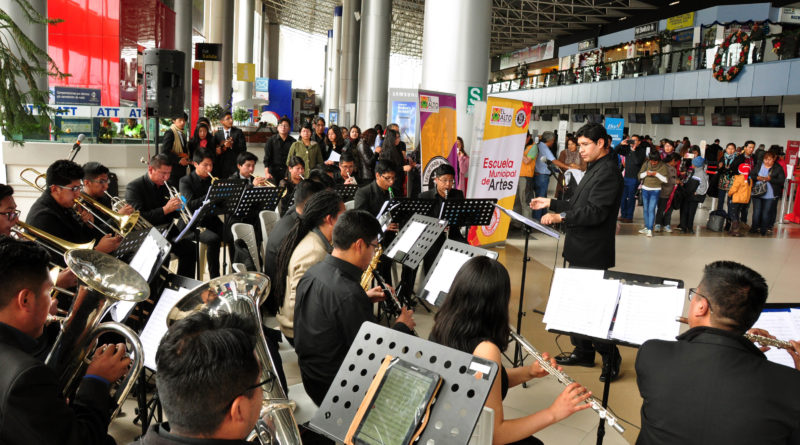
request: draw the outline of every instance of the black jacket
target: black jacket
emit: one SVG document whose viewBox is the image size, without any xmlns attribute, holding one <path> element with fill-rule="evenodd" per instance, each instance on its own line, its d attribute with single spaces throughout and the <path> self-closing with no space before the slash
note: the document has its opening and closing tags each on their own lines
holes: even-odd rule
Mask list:
<svg viewBox="0 0 800 445">
<path fill-rule="evenodd" d="M 175 218 L 180 217 L 177 211 L 165 215 L 162 208 L 169 201 L 169 194 L 166 185 L 158 186 L 150 180 L 149 176 L 146 174 L 127 184 L 125 200 L 133 207 L 140 212 L 141 216 L 154 225 L 168 224 Z"/>
<path fill-rule="evenodd" d="M 279 134 L 275 134 L 265 143 L 264 166 L 269 169 L 270 174 L 273 176 L 273 183 L 277 185 L 277 182 L 286 177 L 287 168 L 286 164 L 291 145 L 297 140 L 288 134 L 285 141 L 281 139 Z"/>
<path fill-rule="evenodd" d="M 233 142 L 231 148 L 224 151 L 214 159 L 214 165 L 212 174 L 217 177 L 224 178 L 229 176 L 237 170 L 237 156 L 247 150 L 245 137 L 243 131 L 236 127 L 231 127 L 230 132 L 230 136 Z M 224 150 L 225 136 L 225 129 L 220 129 L 215 133 L 214 137 L 216 144 Z"/>
<path fill-rule="evenodd" d="M 638 175 L 646 159 L 647 144 L 644 142 L 640 142 L 636 149 L 632 149 L 630 145 L 626 144 L 619 144 L 615 149 L 616 154 L 625 156 L 625 172 L 624 174 L 625 178 L 631 178 L 639 180 Z"/>
<path fill-rule="evenodd" d="M 436 218 L 439 218 L 441 207 L 445 200 L 438 193 L 434 188 L 420 194 L 419 199 L 427 199 L 436 201 L 436 203 L 433 207 L 432 212 L 429 216 Z M 447 238 L 460 242 L 467 243 L 467 241 L 461 234 L 459 230 L 461 226 L 450 226 L 448 230 L 448 234 Z M 465 200 L 464 195 L 462 191 L 457 189 L 452 189 L 448 194 L 448 200 Z M 440 240 L 436 240 L 439 241 L 444 242 L 444 236 L 440 236 Z"/>
<path fill-rule="evenodd" d="M 679 336 L 677 341 L 650 340 L 644 343 L 639 350 L 635 365 L 639 390 L 643 400 L 641 412 L 642 427 L 636 443 L 640 445 L 745 444 L 800 444 L 800 371 L 768 361 L 760 351 L 740 334 L 707 327 L 696 327 Z"/>
<path fill-rule="evenodd" d="M 5 445 L 24 444 L 46 445 L 51 444 L 80 445 L 103 444 L 108 443 L 107 432 L 112 404 L 107 384 L 95 379 L 84 378 L 80 384 L 76 395 L 69 407 L 58 389 L 57 377 L 51 368 L 32 355 L 37 346 L 36 341 L 13 327 L 0 323 L 0 410 L 0 443 Z"/>
<path fill-rule="evenodd" d="M 194 172 L 193 172 L 181 179 L 179 187 L 179 190 L 182 196 L 186 199 L 188 209 L 193 212 L 198 208 L 201 207 L 211 185 L 211 177 L 201 178 Z"/>
<path fill-rule="evenodd" d="M 613 152 L 592 163 L 589 163 L 585 174 L 569 201 L 551 200 L 550 209 L 557 213 L 566 212 L 566 238 L 564 244 L 563 256 L 572 266 L 599 269 L 607 269 L 615 266 L 615 242 L 616 220 L 619 210 L 623 186 L 623 180 L 619 173 Z"/>
<path fill-rule="evenodd" d="M 772 186 L 773 192 L 776 198 L 780 198 L 782 194 L 786 175 L 782 166 L 775 162 L 769 170 L 769 175 L 770 179 L 769 182 Z M 760 161 L 751 171 L 750 176 L 752 182 L 754 185 L 756 181 L 762 166 Z"/>
<path fill-rule="evenodd" d="M 354 199 L 354 208 L 360 210 L 365 210 L 377 217 L 385 201 L 390 200 L 390 193 L 381 189 L 377 184 L 377 182 L 373 181 L 367 186 L 359 188 L 356 193 Z"/>
<path fill-rule="evenodd" d="M 163 138 L 160 145 L 159 153 L 165 154 L 169 157 L 172 168 L 172 172 L 168 182 L 177 186 L 179 179 L 186 175 L 187 166 L 182 166 L 179 164 L 181 157 L 173 152 L 174 134 L 170 127 L 163 135 Z M 184 132 L 184 137 L 181 141 L 181 144 L 185 153 L 189 153 L 188 141 Z M 191 162 L 191 157 L 187 159 Z"/>
<path fill-rule="evenodd" d="M 75 243 L 86 243 L 94 240 L 99 235 L 91 226 L 80 221 L 76 212 L 70 208 L 61 207 L 53 198 L 48 190 L 42 193 L 32 206 L 26 219 L 27 224 L 67 241 Z M 59 256 L 52 260 L 58 264 L 63 265 L 63 258 Z M 97 221 L 98 227 L 103 227 L 103 222 Z"/>
<path fill-rule="evenodd" d="M 244 440 L 201 439 L 197 438 L 188 438 L 175 435 L 169 431 L 169 426 L 167 422 L 160 424 L 155 424 L 150 427 L 145 436 L 131 443 L 130 445 L 222 445 L 246 445 L 251 443 Z"/>
</svg>

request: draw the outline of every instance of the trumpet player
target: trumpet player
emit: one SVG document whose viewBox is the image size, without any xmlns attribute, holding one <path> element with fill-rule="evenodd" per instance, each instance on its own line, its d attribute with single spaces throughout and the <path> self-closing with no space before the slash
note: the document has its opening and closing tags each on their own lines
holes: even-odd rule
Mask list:
<svg viewBox="0 0 800 445">
<path fill-rule="evenodd" d="M 179 218 L 179 210 L 183 204 L 178 196 L 170 198 L 166 183 L 172 173 L 172 167 L 169 156 L 163 154 L 159 154 L 150 159 L 146 174 L 128 183 L 126 190 L 126 201 L 148 221 L 157 226 L 169 224 L 174 220 Z M 184 239 L 172 244 L 172 252 L 178 256 L 178 275 L 189 277 L 193 277 L 195 273 L 196 252 L 193 243 L 189 240 Z"/>
<path fill-rule="evenodd" d="M 245 151 L 247 152 L 240 153 L 237 158 L 237 171 L 230 175 L 229 179 L 234 179 L 245 180 L 249 186 L 254 186 L 258 187 L 267 185 L 267 179 L 264 177 L 257 177 L 253 175 L 258 158 L 255 154 Z"/>
<path fill-rule="evenodd" d="M 430 335 L 431 341 L 496 362 L 499 369 L 484 406 L 494 409 L 493 443 L 514 444 L 542 444 L 532 434 L 590 406 L 585 401 L 591 396 L 590 392 L 576 382 L 567 386 L 549 407 L 524 417 L 515 419 L 504 418 L 503 401 L 509 388 L 539 377 L 544 377 L 547 373 L 536 360 L 532 365 L 505 369 L 500 359 L 509 342 L 509 317 L 508 308 L 511 289 L 508 272 L 502 264 L 485 256 L 479 256 L 471 259 L 464 264 L 454 278 L 447 298 L 435 317 L 435 323 Z M 556 361 L 543 352 L 542 357 L 556 367 Z"/>
<path fill-rule="evenodd" d="M 111 197 L 107 192 L 109 188 L 110 181 L 109 176 L 110 171 L 107 167 L 97 162 L 89 162 L 83 165 L 84 175 L 83 181 L 85 193 L 103 205 L 109 208 L 113 208 Z M 117 210 L 117 214 L 128 215 L 132 214 L 135 210 L 129 203 Z"/>
<path fill-rule="evenodd" d="M 4 284 L 0 291 L 0 364 L 0 427 L 0 443 L 8 445 L 25 444 L 39 444 L 96 445 L 114 443 L 107 434 L 112 404 L 108 386 L 126 374 L 130 363 L 124 344 L 99 346 L 73 399 L 69 405 L 61 394 L 55 373 L 34 355 L 50 309 L 50 290 L 53 284 L 48 275 L 48 253 L 40 245 L 3 236 L 0 240 L 0 280 Z"/>
<path fill-rule="evenodd" d="M 180 180 L 180 193 L 186 200 L 186 206 L 192 212 L 201 207 L 212 183 L 211 173 L 214 163 L 214 154 L 206 150 L 197 150 L 193 155 L 193 163 L 195 170 Z M 199 242 L 206 244 L 207 264 L 209 274 L 212 279 L 220 276 L 220 268 L 219 261 L 223 230 L 223 224 L 217 215 L 209 215 L 198 224 L 206 230 L 199 232 Z"/>
<path fill-rule="evenodd" d="M 95 250 L 105 253 L 112 253 L 122 241 L 121 237 L 108 234 L 104 235 L 98 239 L 98 233 L 89 223 L 94 223 L 98 227 L 102 227 L 103 222 L 95 221 L 94 216 L 79 206 L 75 211 L 75 200 L 79 197 L 83 189 L 82 180 L 84 176 L 84 172 L 81 166 L 71 161 L 65 160 L 58 160 L 49 166 L 46 173 L 46 188 L 32 206 L 26 221 L 30 225 L 67 241 L 75 243 L 84 243 L 96 240 Z M 63 265 L 63 257 L 54 257 L 52 262 Z"/>
<path fill-rule="evenodd" d="M 643 400 L 641 411 L 642 426 L 636 444 L 795 444 L 800 436 L 800 373 L 788 367 L 768 361 L 762 352 L 742 335 L 758 320 L 768 295 L 768 287 L 764 278 L 755 271 L 741 264 L 730 261 L 718 261 L 705 266 L 702 278 L 697 288 L 689 290 L 688 322 L 690 329 L 677 337 L 677 341 L 649 340 L 640 347 L 636 360 L 637 384 Z"/>
</svg>

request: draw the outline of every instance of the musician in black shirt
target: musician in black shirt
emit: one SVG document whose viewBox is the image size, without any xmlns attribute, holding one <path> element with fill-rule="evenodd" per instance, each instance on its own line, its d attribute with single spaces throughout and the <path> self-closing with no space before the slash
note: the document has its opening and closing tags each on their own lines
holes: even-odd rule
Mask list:
<svg viewBox="0 0 800 445">
<path fill-rule="evenodd" d="M 436 201 L 429 216 L 438 218 L 445 200 L 464 200 L 464 195 L 462 191 L 454 188 L 455 169 L 449 164 L 443 164 L 435 169 L 434 174 L 434 188 L 425 192 L 420 195 L 420 199 L 428 199 Z M 427 273 L 435 260 L 438 253 L 444 243 L 445 239 L 449 239 L 464 243 L 467 243 L 467 239 L 461 234 L 459 226 L 448 226 L 445 233 L 442 233 L 429 250 L 424 259 L 424 268 Z"/>
<path fill-rule="evenodd" d="M 213 168 L 214 154 L 205 150 L 198 150 L 194 153 L 193 163 L 195 170 L 180 180 L 180 193 L 185 198 L 187 207 L 191 213 L 201 207 L 213 182 L 210 174 Z M 207 245 L 206 254 L 207 265 L 209 274 L 212 279 L 220 276 L 220 269 L 219 260 L 223 229 L 223 223 L 216 214 L 210 214 L 196 224 L 206 230 L 199 231 L 199 241 Z"/>
</svg>

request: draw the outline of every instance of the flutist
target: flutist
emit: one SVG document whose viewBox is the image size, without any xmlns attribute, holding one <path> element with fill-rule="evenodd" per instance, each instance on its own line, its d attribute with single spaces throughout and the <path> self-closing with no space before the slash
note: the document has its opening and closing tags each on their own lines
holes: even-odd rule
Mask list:
<svg viewBox="0 0 800 445">
<path fill-rule="evenodd" d="M 731 261 L 718 261 L 705 266 L 703 277 L 697 288 L 689 290 L 688 330 L 674 341 L 651 340 L 642 344 L 636 360 L 637 383 L 643 400 L 641 412 L 642 427 L 636 444 L 796 444 L 800 438 L 800 373 L 788 367 L 768 361 L 760 350 L 742 335 L 758 320 L 768 294 L 767 284 L 762 276 L 746 266 Z"/>
</svg>

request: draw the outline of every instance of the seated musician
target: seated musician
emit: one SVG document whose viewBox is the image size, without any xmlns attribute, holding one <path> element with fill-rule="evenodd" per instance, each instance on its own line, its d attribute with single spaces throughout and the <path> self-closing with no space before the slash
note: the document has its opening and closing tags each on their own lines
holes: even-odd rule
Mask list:
<svg viewBox="0 0 800 445">
<path fill-rule="evenodd" d="M 74 445 L 107 444 L 114 443 L 107 433 L 113 403 L 109 391 L 109 385 L 126 374 L 130 363 L 123 344 L 102 346 L 97 349 L 78 388 L 76 395 L 69 402 L 62 397 L 54 371 L 33 355 L 37 347 L 37 338 L 41 336 L 51 305 L 50 290 L 53 284 L 48 275 L 48 253 L 44 248 L 28 241 L 19 241 L 9 237 L 0 237 L 0 279 L 4 284 L 0 293 L 0 394 L 0 443 L 7 445 L 51 444 Z"/>
<path fill-rule="evenodd" d="M 111 229 L 95 219 L 90 213 L 79 206 L 77 212 L 73 208 L 75 204 L 75 199 L 79 198 L 83 188 L 82 181 L 84 174 L 82 167 L 74 162 L 66 160 L 58 160 L 48 167 L 46 174 L 46 189 L 34 203 L 26 220 L 28 224 L 59 238 L 74 243 L 86 243 L 94 240 L 98 235 L 96 231 L 90 224 L 90 221 L 105 231 L 110 232 Z M 107 253 L 113 252 L 121 242 L 121 237 L 109 233 L 99 238 L 94 249 Z M 63 265 L 63 258 L 54 255 L 53 262 Z"/>
<path fill-rule="evenodd" d="M 213 317 L 203 312 L 198 312 L 174 323 L 160 342 L 156 355 L 157 367 L 156 384 L 161 404 L 168 422 L 152 425 L 145 436 L 133 443 L 140 445 L 194 444 L 201 445 L 228 444 L 249 444 L 245 439 L 254 428 L 262 407 L 263 396 L 262 386 L 275 384 L 275 377 L 262 382 L 260 365 L 254 353 L 256 328 L 254 321 L 235 314 L 223 313 Z"/>
<path fill-rule="evenodd" d="M 241 179 L 247 181 L 248 186 L 266 186 L 266 178 L 262 177 L 255 177 L 253 174 L 258 158 L 256 155 L 250 152 L 242 152 L 237 157 L 237 171 L 232 174 L 228 179 Z"/>
<path fill-rule="evenodd" d="M 354 199 L 354 209 L 366 211 L 375 217 L 377 217 L 385 202 L 393 198 L 395 194 L 393 190 L 393 185 L 395 181 L 395 164 L 389 160 L 379 160 L 375 167 L 375 181 L 370 182 L 369 185 L 359 188 L 356 193 Z M 400 228 L 397 223 L 392 222 L 388 226 L 381 240 L 381 245 L 385 251 L 395 238 L 396 234 Z M 382 277 L 387 280 L 391 280 L 391 261 L 385 260 L 378 264 L 378 270 Z M 408 272 L 404 269 L 403 281 L 407 282 L 406 280 L 413 282 Z"/>
<path fill-rule="evenodd" d="M 350 185 L 357 185 L 356 177 L 358 176 L 355 166 L 355 159 L 352 153 L 348 152 L 344 152 L 341 156 L 338 165 L 338 169 L 334 175 L 334 179 L 337 185 L 347 184 Z"/>
<path fill-rule="evenodd" d="M 321 404 L 361 325 L 364 321 L 377 322 L 373 313 L 373 303 L 384 298 L 383 290 L 378 286 L 365 292 L 360 285 L 361 276 L 372 260 L 378 243 L 377 239 L 381 227 L 375 217 L 364 211 L 350 210 L 339 215 L 333 230 L 333 251 L 320 262 L 309 268 L 297 285 L 294 318 L 294 343 L 304 387 L 308 395 L 317 405 Z M 408 333 L 414 328 L 413 311 L 403 308 L 395 323 L 395 329 Z"/>
<path fill-rule="evenodd" d="M 171 175 L 168 179 L 168 183 L 172 186 L 177 188 L 181 178 L 185 176 L 187 172 L 187 167 L 192 162 L 189 158 L 189 149 L 187 136 L 185 133 L 185 127 L 188 116 L 184 112 L 182 116 L 172 119 L 172 123 L 170 127 L 163 135 L 163 139 L 158 153 L 166 155 L 172 168 Z"/>
<path fill-rule="evenodd" d="M 111 209 L 112 203 L 111 197 L 106 194 L 109 187 L 109 169 L 100 163 L 96 162 L 89 162 L 83 165 L 84 175 L 83 181 L 85 193 L 103 205 Z M 127 204 L 115 212 L 124 215 L 129 215 L 135 211 L 131 205 Z"/>
<path fill-rule="evenodd" d="M 768 295 L 768 286 L 763 277 L 748 267 L 731 261 L 718 261 L 705 266 L 702 279 L 697 288 L 689 290 L 688 322 L 691 329 L 677 337 L 677 341 L 649 340 L 640 347 L 636 360 L 637 383 L 643 400 L 641 412 L 642 426 L 636 444 L 777 444 L 798 443 L 800 436 L 800 375 L 796 370 L 768 361 L 762 352 L 742 335 L 758 320 Z"/>
<path fill-rule="evenodd" d="M 179 217 L 179 210 L 182 205 L 181 200 L 177 197 L 170 198 L 166 183 L 171 174 L 172 168 L 169 157 L 163 153 L 150 158 L 147 171 L 144 175 L 127 183 L 125 200 L 135 209 L 140 211 L 140 215 L 155 226 L 162 226 L 170 224 Z M 194 245 L 188 238 L 172 244 L 172 251 L 178 258 L 178 275 L 189 277 L 195 277 L 196 253 Z"/>
<path fill-rule="evenodd" d="M 323 260 L 332 250 L 332 235 L 334 226 L 339 215 L 345 210 L 343 201 L 334 190 L 323 190 L 310 198 L 305 205 L 302 214 L 284 239 L 278 254 L 276 276 L 273 282 L 274 291 L 279 298 L 279 311 L 276 317 L 280 324 L 280 328 L 290 344 L 293 344 L 293 326 L 297 284 L 309 268 Z"/>
<path fill-rule="evenodd" d="M 477 256 L 467 261 L 455 276 L 447 298 L 435 317 L 435 323 L 429 339 L 440 344 L 496 362 L 499 370 L 485 404 L 494 410 L 494 430 L 493 443 L 542 444 L 532 434 L 562 420 L 576 412 L 590 407 L 584 401 L 592 394 L 576 382 L 568 385 L 548 408 L 517 419 L 508 419 L 504 416 L 503 401 L 509 388 L 548 374 L 535 360 L 532 365 L 505 369 L 501 363 L 502 354 L 509 345 L 509 317 L 508 308 L 511 289 L 508 272 L 502 264 L 485 256 Z M 543 352 L 542 357 L 556 367 L 556 361 Z"/>
<path fill-rule="evenodd" d="M 193 212 L 202 206 L 212 184 L 211 173 L 215 156 L 211 151 L 203 150 L 197 150 L 193 155 L 193 163 L 195 170 L 180 180 L 180 193 L 186 200 L 189 211 Z M 210 214 L 197 224 L 206 230 L 199 231 L 199 241 L 207 245 L 206 254 L 207 265 L 209 274 L 212 279 L 220 276 L 220 248 L 224 226 L 218 215 Z"/>
<path fill-rule="evenodd" d="M 440 214 L 443 202 L 447 200 L 465 200 L 464 193 L 460 190 L 454 189 L 455 173 L 455 169 L 449 164 L 443 164 L 436 168 L 434 172 L 434 188 L 422 193 L 419 199 L 425 199 L 434 200 L 435 204 L 432 209 L 432 213 L 428 216 L 438 218 Z M 424 270 L 427 272 L 433 264 L 446 238 L 464 243 L 467 243 L 467 239 L 462 235 L 458 226 L 448 226 L 445 233 L 441 235 L 429 250 L 424 259 Z"/>
</svg>

